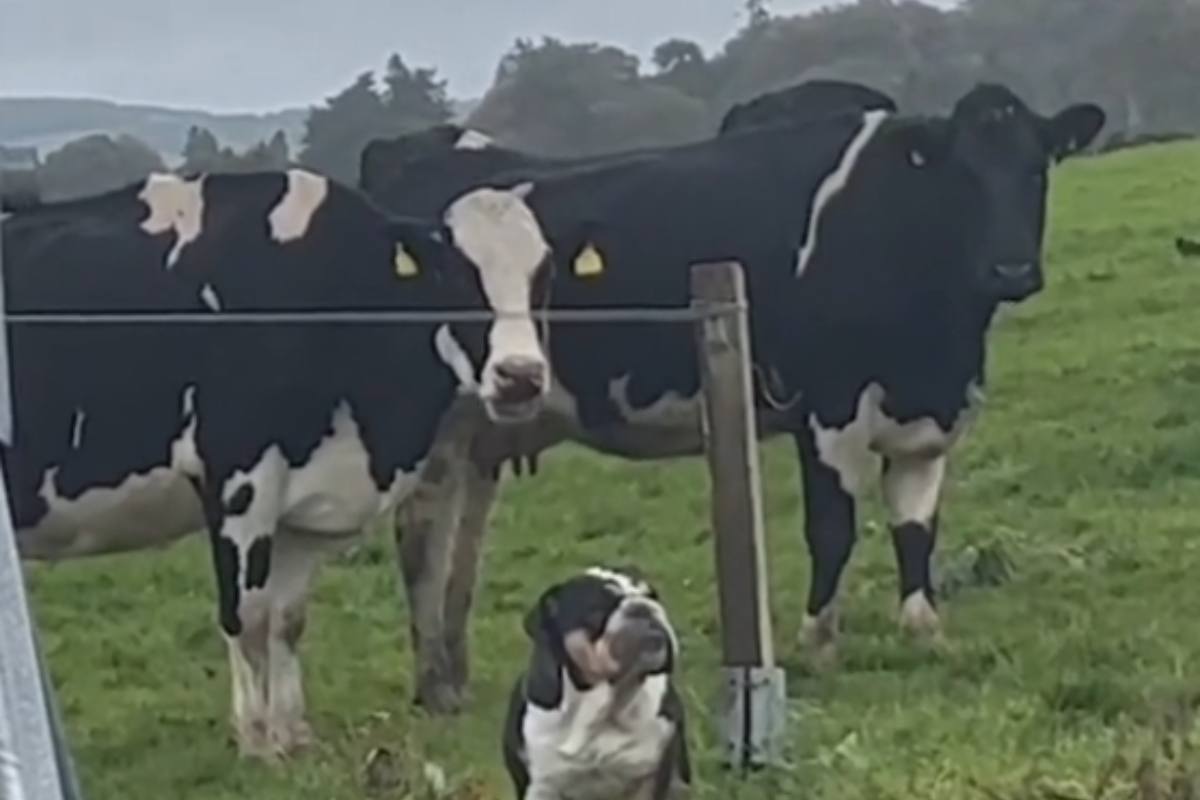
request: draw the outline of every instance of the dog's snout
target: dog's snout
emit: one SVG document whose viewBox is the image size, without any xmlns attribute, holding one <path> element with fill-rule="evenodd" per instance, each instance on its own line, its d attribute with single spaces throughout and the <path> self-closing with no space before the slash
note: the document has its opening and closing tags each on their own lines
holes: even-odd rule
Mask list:
<svg viewBox="0 0 1200 800">
<path fill-rule="evenodd" d="M 655 625 L 647 628 L 642 635 L 642 641 L 645 648 L 651 650 L 657 650 L 666 649 L 670 643 L 670 638 L 665 630 L 661 626 Z"/>
</svg>

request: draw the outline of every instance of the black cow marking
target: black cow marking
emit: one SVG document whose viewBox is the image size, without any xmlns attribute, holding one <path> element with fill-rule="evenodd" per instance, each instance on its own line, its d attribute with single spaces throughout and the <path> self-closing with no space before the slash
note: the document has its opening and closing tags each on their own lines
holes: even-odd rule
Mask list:
<svg viewBox="0 0 1200 800">
<path fill-rule="evenodd" d="M 254 540 L 248 551 L 246 558 L 245 585 L 246 590 L 261 589 L 265 587 L 270 573 L 271 558 L 273 542 L 271 536 L 260 536 Z"/>
<path fill-rule="evenodd" d="M 240 516 L 246 513 L 254 499 L 254 489 L 252 485 L 248 483 L 238 488 L 226 503 L 226 511 L 229 516 Z"/>
<path fill-rule="evenodd" d="M 230 540 L 219 536 L 213 536 L 211 541 L 217 577 L 220 628 L 229 636 L 235 637 L 241 634 L 243 627 L 239 612 L 241 601 L 241 591 L 236 581 L 223 580 L 223 575 L 237 575 L 239 564 L 239 554 L 236 544 Z"/>
</svg>

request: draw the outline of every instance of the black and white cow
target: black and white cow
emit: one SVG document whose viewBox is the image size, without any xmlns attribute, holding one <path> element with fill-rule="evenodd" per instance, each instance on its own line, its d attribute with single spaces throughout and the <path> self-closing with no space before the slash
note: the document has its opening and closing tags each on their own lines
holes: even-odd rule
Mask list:
<svg viewBox="0 0 1200 800">
<path fill-rule="evenodd" d="M 495 494 L 497 461 L 511 455 L 519 468 L 526 453 L 535 470 L 538 449 L 578 433 L 573 424 L 564 426 L 544 418 L 535 429 L 524 429 L 521 444 L 475 433 L 480 421 L 470 401 L 459 405 L 443 426 L 426 478 L 402 511 L 401 560 L 408 592 L 417 672 L 416 700 L 433 712 L 458 709 L 468 670 L 466 627 L 476 580 L 478 549 Z M 531 178 L 619 165 L 624 170 L 667 151 L 660 148 L 569 159 L 541 157 L 498 146 L 480 132 L 449 124 L 390 139 L 373 140 L 360 158 L 360 186 L 397 212 L 435 216 L 453 199 L 494 176 Z M 895 108 L 889 97 L 859 84 L 814 80 L 768 95 L 751 103 L 752 113 L 721 123 L 726 135 L 780 121 L 798 124 L 839 112 Z M 680 419 L 640 418 L 638 425 L 620 425 L 592 445 L 628 457 L 656 457 L 694 453 L 698 447 L 691 408 Z"/>
<path fill-rule="evenodd" d="M 3 226 L 7 311 L 14 315 L 191 314 L 181 322 L 112 321 L 80 325 L 55 318 L 15 323 L 10 334 L 16 427 L 13 446 L 3 452 L 20 549 L 27 558 L 52 560 L 163 544 L 206 526 L 211 535 L 221 625 L 230 649 L 233 724 L 243 753 L 267 757 L 286 754 L 309 740 L 297 648 L 310 584 L 323 557 L 413 490 L 442 416 L 463 390 L 482 399 L 488 418 L 501 424 L 535 416 L 548 386 L 547 363 L 530 315 L 549 250 L 521 189 L 478 188 L 459 197 L 433 222 L 400 219 L 380 212 L 365 196 L 311 173 L 294 171 L 185 179 L 158 174 L 135 186 L 93 198 L 39 207 L 6 219 Z M 208 324 L 234 313 L 382 312 L 438 309 L 493 311 L 479 320 L 411 324 L 239 320 Z"/>
<path fill-rule="evenodd" d="M 1074 105 L 1049 118 L 1035 113 L 1005 87 L 983 84 L 965 95 L 946 118 L 897 118 L 882 110 L 837 116 L 800 126 L 763 128 L 586 170 L 507 169 L 488 176 L 499 184 L 535 179 L 529 200 L 553 248 L 556 272 L 550 307 L 685 305 L 689 300 L 689 264 L 734 258 L 745 266 L 750 294 L 761 428 L 767 433 L 787 432 L 795 439 L 803 467 L 806 537 L 813 565 L 804 634 L 823 654 L 831 653 L 836 631 L 835 595 L 856 536 L 856 496 L 881 474 L 899 568 L 902 625 L 934 635 L 939 627 L 930 576 L 940 490 L 949 450 L 970 422 L 983 389 L 987 330 L 999 303 L 1019 301 L 1039 290 L 1048 168 L 1089 144 L 1105 122 L 1095 105 Z M 413 619 L 419 701 L 438 711 L 457 708 L 467 679 L 466 630 L 482 535 L 497 486 L 490 468 L 501 457 L 531 453 L 568 438 L 631 459 L 699 452 L 698 381 L 691 331 L 686 326 L 565 324 L 551 326 L 550 353 L 554 382 L 546 414 L 518 435 L 485 424 L 472 426 L 465 410 L 442 430 L 433 457 L 440 463 L 398 515 L 401 556 Z M 394 186 L 380 201 L 397 212 L 421 207 L 423 188 Z M 447 181 L 458 180 L 457 155 L 445 157 Z M 442 193 L 428 168 L 423 175 L 432 197 Z"/>
<path fill-rule="evenodd" d="M 580 157 L 556 157 L 538 156 L 500 146 L 482 132 L 452 123 L 447 123 L 388 139 L 374 139 L 364 147 L 359 164 L 359 187 L 373 196 L 402 193 L 415 183 L 422 183 L 427 169 L 436 184 L 433 192 L 456 196 L 462 185 L 472 185 L 483 176 L 515 169 L 525 171 L 593 167 L 661 153 L 663 148 L 646 148 Z M 773 124 L 796 124 L 851 110 L 867 111 L 879 109 L 896 112 L 896 104 L 888 95 L 858 83 L 833 80 L 811 80 L 761 95 L 729 109 L 719 125 L 719 136 Z M 446 157 L 449 151 L 456 151 L 454 179 L 448 179 Z"/>
</svg>

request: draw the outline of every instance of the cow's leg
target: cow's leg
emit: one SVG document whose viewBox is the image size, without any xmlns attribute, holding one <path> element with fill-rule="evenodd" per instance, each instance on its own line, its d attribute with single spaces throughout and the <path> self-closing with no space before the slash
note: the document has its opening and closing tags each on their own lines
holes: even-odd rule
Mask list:
<svg viewBox="0 0 1200 800">
<path fill-rule="evenodd" d="M 856 540 L 856 505 L 854 496 L 843 488 L 840 474 L 820 459 L 812 434 L 805 430 L 795 435 L 800 455 L 805 499 L 805 533 L 811 561 L 812 573 L 805 617 L 801 633 L 817 664 L 823 666 L 830 665 L 836 656 L 836 642 L 838 631 L 837 594 L 841 576 L 850 557 Z"/>
<path fill-rule="evenodd" d="M 276 755 L 269 740 L 267 723 L 269 698 L 271 601 L 267 587 L 271 574 L 275 527 L 278 522 L 286 465 L 277 451 L 269 451 L 249 473 L 238 472 L 224 481 L 205 481 L 204 504 L 212 544 L 218 591 L 220 625 L 227 641 L 232 688 L 232 723 L 242 755 L 270 758 Z"/>
<path fill-rule="evenodd" d="M 498 479 L 491 471 L 469 462 L 464 469 L 462 513 L 455 542 L 445 604 L 445 647 L 449 662 L 450 677 L 460 696 L 464 696 L 469 679 L 469 644 L 468 625 L 478 578 L 482 546 L 497 492 Z"/>
<path fill-rule="evenodd" d="M 931 457 L 904 457 L 887 459 L 883 476 L 883 493 L 889 514 L 899 573 L 901 608 L 900 623 L 907 631 L 937 639 L 940 631 L 939 617 L 935 609 L 931 570 L 931 561 L 936 541 L 938 504 L 946 466 L 945 456 Z"/>
<path fill-rule="evenodd" d="M 274 753 L 287 755 L 307 746 L 313 742 L 312 730 L 306 719 L 305 700 L 298 646 L 305 627 L 308 596 L 317 570 L 328 557 L 350 540 L 302 533 L 284 528 L 277 533 L 272 556 L 271 575 L 266 589 L 270 604 L 269 630 L 267 643 L 269 656 L 267 733 L 269 745 Z"/>
<path fill-rule="evenodd" d="M 401 569 L 408 601 L 414 662 L 415 702 L 431 713 L 456 713 L 461 707 L 462 700 L 451 677 L 445 645 L 445 602 L 454 542 L 456 538 L 461 506 L 464 459 L 456 458 L 449 442 L 439 441 L 435 445 L 416 489 L 396 511 L 396 533 Z"/>
</svg>

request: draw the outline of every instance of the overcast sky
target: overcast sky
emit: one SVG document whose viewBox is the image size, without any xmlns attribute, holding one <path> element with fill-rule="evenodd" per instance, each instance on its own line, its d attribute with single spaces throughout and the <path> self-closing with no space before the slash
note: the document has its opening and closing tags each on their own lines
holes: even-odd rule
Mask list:
<svg viewBox="0 0 1200 800">
<path fill-rule="evenodd" d="M 742 0 L 0 0 L 0 96 L 89 96 L 211 110 L 263 110 L 311 104 L 345 86 L 361 71 L 381 68 L 388 52 L 399 51 L 411 65 L 436 65 L 456 98 L 478 96 L 490 85 L 497 61 L 518 36 L 555 35 L 566 39 L 612 42 L 644 56 L 662 39 L 677 36 L 694 39 L 712 52 L 740 25 Z M 830 0 L 776 0 L 769 5 L 778 14 L 794 13 L 829 4 Z"/>
</svg>

